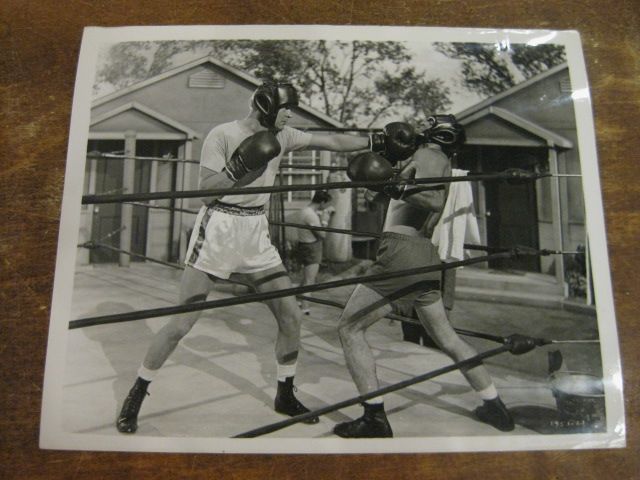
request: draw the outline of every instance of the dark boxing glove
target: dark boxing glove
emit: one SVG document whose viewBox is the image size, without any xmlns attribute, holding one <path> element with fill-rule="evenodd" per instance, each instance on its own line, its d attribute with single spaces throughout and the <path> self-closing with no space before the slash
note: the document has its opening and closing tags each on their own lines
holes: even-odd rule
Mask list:
<svg viewBox="0 0 640 480">
<path fill-rule="evenodd" d="M 248 173 L 259 169 L 266 166 L 269 161 L 280 154 L 281 147 L 275 135 L 269 131 L 260 131 L 242 141 L 230 158 L 226 161 L 225 170 L 228 177 L 235 182 L 239 181 L 243 177 Z"/>
<path fill-rule="evenodd" d="M 362 181 L 382 181 L 391 179 L 394 173 L 391 163 L 386 159 L 378 154 L 373 152 L 365 152 L 354 157 L 349 163 L 347 167 L 347 175 L 353 182 Z M 382 186 L 377 187 L 373 186 L 368 188 L 375 191 L 382 191 Z"/>
<path fill-rule="evenodd" d="M 403 198 L 407 192 L 407 184 L 396 184 L 392 185 L 388 185 L 384 186 L 382 191 L 389 197 L 394 199 L 399 200 Z M 394 179 L 399 181 L 403 180 L 411 180 L 415 178 L 416 174 L 416 169 L 414 165 L 410 164 L 399 174 Z"/>
<path fill-rule="evenodd" d="M 392 122 L 385 126 L 382 133 L 374 133 L 370 135 L 369 142 L 369 149 L 382 155 L 394 165 L 399 161 L 405 160 L 415 153 L 417 142 L 417 134 L 411 125 L 403 122 Z"/>
</svg>

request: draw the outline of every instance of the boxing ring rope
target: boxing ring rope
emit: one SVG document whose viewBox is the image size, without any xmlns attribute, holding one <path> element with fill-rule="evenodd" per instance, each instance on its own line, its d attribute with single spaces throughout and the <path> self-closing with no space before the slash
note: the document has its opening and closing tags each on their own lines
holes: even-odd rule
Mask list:
<svg viewBox="0 0 640 480">
<path fill-rule="evenodd" d="M 176 269 L 183 270 L 184 266 L 127 251 L 108 245 L 93 241 L 89 241 L 77 247 L 90 249 L 97 248 L 102 248 L 119 253 L 123 253 L 127 255 Z M 503 343 L 506 341 L 505 337 L 500 337 L 484 333 L 471 331 L 465 329 L 453 328 L 456 332 L 462 335 L 485 339 L 499 343 Z M 344 305 L 333 301 L 302 295 L 298 295 L 297 297 L 311 302 L 335 307 L 340 309 L 344 309 Z M 402 322 L 420 326 L 421 324 L 418 320 L 391 313 L 385 317 Z M 550 343 L 599 343 L 599 340 L 551 340 Z M 220 281 L 244 286 L 252 288 L 251 285 L 241 282 L 228 279 L 220 279 Z M 103 238 L 107 238 L 120 230 L 113 232 Z"/>
<path fill-rule="evenodd" d="M 300 224 L 289 222 L 268 221 L 270 225 L 280 226 L 332 233 L 337 233 L 363 237 L 382 238 L 383 234 L 374 232 L 359 231 L 329 227 L 324 227 Z M 199 210 L 177 208 L 132 201 L 126 201 L 121 203 L 153 209 L 157 209 L 175 212 L 182 212 L 196 215 Z M 510 250 L 515 247 L 493 247 L 481 245 L 468 244 L 464 244 L 464 249 L 491 252 L 498 252 Z M 566 255 L 580 253 L 576 251 L 559 251 L 547 249 L 538 249 L 539 255 L 546 255 L 559 254 Z M 517 248 L 525 249 L 530 247 L 523 247 L 516 247 Z"/>
<path fill-rule="evenodd" d="M 118 253 L 123 253 L 132 257 L 143 259 L 149 262 L 171 267 L 171 268 L 183 270 L 185 268 L 180 265 L 172 262 L 168 262 L 132 252 L 121 249 L 105 244 L 98 242 L 93 241 L 89 241 L 79 245 L 77 245 L 81 248 L 93 249 L 98 248 L 106 249 L 107 250 Z"/>
<path fill-rule="evenodd" d="M 249 303 L 260 302 L 273 299 L 299 295 L 316 291 L 391 278 L 397 278 L 414 275 L 441 271 L 501 258 L 510 258 L 514 256 L 539 254 L 539 252 L 526 250 L 522 251 L 515 248 L 510 251 L 494 253 L 489 255 L 436 265 L 380 274 L 370 275 L 338 280 L 311 285 L 294 287 L 271 292 L 256 293 L 217 300 L 198 302 L 182 305 L 167 307 L 78 319 L 69 322 L 69 329 L 83 328 L 90 326 L 119 323 L 162 316 L 206 310 Z"/>
<path fill-rule="evenodd" d="M 200 164 L 199 160 L 160 157 L 146 156 L 124 155 L 112 153 L 90 152 L 86 156 L 87 159 L 106 160 L 129 160 L 154 161 L 172 163 L 181 163 Z"/>
<path fill-rule="evenodd" d="M 502 337 L 481 332 L 477 332 L 465 329 L 453 328 L 457 333 L 461 335 L 483 339 L 504 344 L 508 337 Z M 537 339 L 545 344 L 576 344 L 601 343 L 596 339 L 573 339 L 563 340 Z M 330 306 L 340 309 L 344 309 L 345 305 L 335 301 L 314 297 L 303 295 L 297 297 L 299 298 L 314 303 Z M 386 318 L 418 326 L 422 326 L 419 320 L 392 313 L 386 315 Z"/>
<path fill-rule="evenodd" d="M 200 164 L 199 160 L 172 158 L 145 156 L 125 155 L 110 153 L 89 152 L 86 156 L 87 159 L 106 160 L 129 160 L 152 161 L 172 163 Z M 279 167 L 281 169 L 319 170 L 334 171 L 346 171 L 347 167 L 337 166 L 307 165 L 287 163 L 281 163 Z"/>
<path fill-rule="evenodd" d="M 125 155 L 113 153 L 90 152 L 86 154 L 86 159 L 107 160 L 130 160 L 153 161 L 172 163 L 177 163 L 200 164 L 201 160 L 145 156 Z M 316 165 L 309 165 L 289 163 L 281 163 L 278 168 L 283 169 L 313 170 L 322 171 L 346 171 L 348 167 L 340 166 Z M 547 176 L 558 177 L 581 177 L 581 174 L 561 174 L 547 174 Z M 482 174 L 472 172 L 468 175 L 480 175 Z M 395 173 L 401 170 L 394 167 Z"/>
<path fill-rule="evenodd" d="M 508 258 L 519 253 L 515 251 L 494 253 L 489 255 L 438 265 L 434 265 L 382 274 L 378 274 L 331 281 L 312 285 L 294 287 L 271 292 L 257 293 L 230 298 L 210 301 L 198 302 L 189 304 L 109 315 L 79 319 L 69 322 L 69 329 L 98 325 L 124 322 L 183 313 L 199 311 L 223 307 L 293 296 L 320 290 L 391 278 L 397 278 L 419 274 L 436 272 L 500 258 Z"/>
<path fill-rule="evenodd" d="M 231 438 L 253 438 L 277 431 L 300 422 L 364 402 L 372 398 L 390 393 L 434 378 L 441 375 L 460 369 L 479 365 L 483 360 L 508 351 L 516 355 L 524 354 L 536 347 L 541 339 L 535 339 L 518 335 L 512 335 L 505 339 L 505 345 L 489 350 L 467 359 L 400 382 L 383 387 L 369 393 L 361 395 L 287 419 L 260 427 L 237 435 Z"/>
<path fill-rule="evenodd" d="M 470 181 L 513 181 L 517 182 L 530 181 L 553 176 L 549 173 L 537 173 L 514 169 L 510 169 L 498 173 L 443 177 L 430 177 L 407 179 L 367 181 L 351 181 L 323 183 L 308 185 L 294 185 L 263 187 L 235 187 L 219 189 L 183 191 L 179 192 L 171 191 L 109 195 L 83 195 L 81 204 L 88 204 L 121 203 L 128 201 L 135 201 L 182 198 L 195 198 L 232 195 L 241 195 L 305 191 L 326 190 L 348 188 L 365 188 L 376 187 L 381 188 L 386 186 L 403 185 L 411 186 Z"/>
<path fill-rule="evenodd" d="M 144 255 L 135 253 L 102 243 L 102 241 L 114 235 L 122 230 L 122 227 L 110 233 L 98 241 L 88 241 L 78 245 L 79 248 L 94 249 L 102 248 L 108 250 L 118 253 L 122 253 L 126 255 L 154 263 L 173 268 L 177 270 L 185 270 L 183 265 L 165 261 Z M 253 286 L 247 283 L 240 281 L 220 278 L 216 281 L 244 286 L 253 289 Z"/>
<path fill-rule="evenodd" d="M 330 227 L 324 227 L 300 224 L 289 222 L 268 221 L 270 225 L 273 225 L 317 231 L 322 231 L 330 233 L 337 233 L 363 237 L 382 238 L 383 234 L 374 232 L 358 231 L 346 229 L 341 229 Z M 153 209 L 157 209 L 175 212 L 180 212 L 192 214 L 197 214 L 199 210 L 177 208 L 132 201 L 121 203 Z M 513 247 L 493 247 L 481 245 L 468 244 L 464 244 L 464 248 L 468 250 L 473 250 L 491 252 L 498 252 L 511 250 Z M 547 249 L 538 249 L 539 255 L 546 255 L 559 254 L 566 255 L 580 253 L 576 251 L 559 251 Z M 530 247 L 516 247 L 523 249 Z M 120 252 L 125 254 L 128 252 Z"/>
<path fill-rule="evenodd" d="M 503 344 L 506 340 L 505 337 L 501 337 L 480 332 L 476 332 L 464 329 L 454 328 L 454 329 L 458 334 L 492 341 Z M 334 301 L 303 295 L 297 297 L 310 302 L 334 307 L 343 310 L 346 305 Z M 397 314 L 389 313 L 386 318 L 413 325 L 422 326 L 419 320 Z"/>
<path fill-rule="evenodd" d="M 354 236 L 372 237 L 377 238 L 382 238 L 383 234 L 374 232 L 355 231 L 346 229 L 341 229 L 329 227 L 323 227 L 299 224 L 288 222 L 282 222 L 270 221 L 269 223 L 274 225 L 318 231 L 323 231 L 331 233 L 337 233 L 348 234 Z M 580 253 L 576 251 L 559 251 L 547 249 L 534 249 L 531 247 L 520 246 L 510 247 L 493 247 L 481 245 L 468 244 L 464 244 L 464 249 L 491 252 L 501 252 L 520 248 L 524 254 L 524 250 L 530 249 L 540 255 L 571 254 Z"/>
</svg>

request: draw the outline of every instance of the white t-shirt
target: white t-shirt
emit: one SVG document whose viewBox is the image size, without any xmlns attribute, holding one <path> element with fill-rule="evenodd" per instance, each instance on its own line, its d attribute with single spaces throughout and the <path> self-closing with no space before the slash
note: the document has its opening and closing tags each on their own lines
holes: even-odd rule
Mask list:
<svg viewBox="0 0 640 480">
<path fill-rule="evenodd" d="M 226 162 L 231 156 L 243 140 L 255 133 L 236 121 L 219 125 L 211 130 L 205 139 L 203 144 L 200 165 L 216 172 L 221 172 L 225 166 Z M 286 126 L 275 135 L 281 146 L 281 152 L 279 156 L 270 161 L 262 175 L 246 186 L 250 187 L 273 186 L 283 155 L 292 151 L 304 149 L 310 144 L 312 134 Z M 261 194 L 235 195 L 224 196 L 219 200 L 223 202 L 244 207 L 263 206 L 268 201 L 270 194 Z"/>
</svg>

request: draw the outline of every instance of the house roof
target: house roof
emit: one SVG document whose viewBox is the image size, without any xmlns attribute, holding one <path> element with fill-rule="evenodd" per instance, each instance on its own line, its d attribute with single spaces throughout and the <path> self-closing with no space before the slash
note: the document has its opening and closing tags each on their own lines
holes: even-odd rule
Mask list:
<svg viewBox="0 0 640 480">
<path fill-rule="evenodd" d="M 505 109 L 493 106 L 489 106 L 471 115 L 460 121 L 463 125 L 467 125 L 484 117 L 491 115 L 501 118 L 510 124 L 514 125 L 532 134 L 545 140 L 548 145 L 555 146 L 568 149 L 573 148 L 573 144 L 570 140 L 547 129 L 516 114 Z"/>
<path fill-rule="evenodd" d="M 96 125 L 129 110 L 136 110 L 185 134 L 187 138 L 199 138 L 200 136 L 197 132 L 185 125 L 138 102 L 130 102 L 120 106 L 101 115 L 97 116 L 91 120 L 90 126 Z"/>
<path fill-rule="evenodd" d="M 566 138 L 551 131 L 504 108 L 499 107 L 495 105 L 499 101 L 531 86 L 563 70 L 569 69 L 567 63 L 562 63 L 511 88 L 501 93 L 486 99 L 464 110 L 455 116 L 461 124 L 466 126 L 488 116 L 495 116 L 536 136 L 545 140 L 548 145 L 563 148 L 573 148 L 573 142 Z"/>
<path fill-rule="evenodd" d="M 162 80 L 173 76 L 203 64 L 210 63 L 217 67 L 225 70 L 255 87 L 257 87 L 262 83 L 259 79 L 236 68 L 226 64 L 211 56 L 206 56 L 168 70 L 157 75 L 114 92 L 95 99 L 92 103 L 92 108 L 99 106 L 125 95 L 146 87 Z M 322 120 L 331 125 L 337 127 L 343 127 L 342 123 L 334 119 L 320 111 L 301 103 L 298 108 L 303 111 Z"/>
<path fill-rule="evenodd" d="M 460 120 L 488 107 L 498 102 L 503 99 L 516 93 L 555 74 L 560 71 L 568 69 L 568 64 L 565 62 L 549 69 L 535 76 L 508 89 L 503 92 L 488 98 L 460 112 L 455 115 L 458 120 Z"/>
</svg>

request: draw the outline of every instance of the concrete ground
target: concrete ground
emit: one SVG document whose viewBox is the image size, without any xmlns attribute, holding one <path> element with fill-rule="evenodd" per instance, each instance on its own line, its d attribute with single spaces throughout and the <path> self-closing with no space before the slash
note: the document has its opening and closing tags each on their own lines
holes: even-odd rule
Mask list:
<svg viewBox="0 0 640 480">
<path fill-rule="evenodd" d="M 207 311 L 160 371 L 142 408 L 138 436 L 202 437 L 229 437 L 285 418 L 272 410 L 276 381 L 274 351 L 275 321 L 265 305 L 253 303 Z M 486 362 L 504 401 L 514 413 L 518 425 L 514 431 L 505 434 L 475 420 L 471 412 L 480 402 L 458 371 L 387 395 L 385 402 L 395 437 L 476 436 L 571 433 L 560 421 L 548 379 L 549 351 L 560 351 L 564 360 L 561 368 L 601 376 L 599 345 L 594 343 L 551 345 L 518 357 L 505 353 Z M 166 317 L 70 330 L 64 384 L 63 423 L 68 432 L 118 436 L 114 422 L 153 334 L 167 321 Z M 127 268 L 112 266 L 85 267 L 76 273 L 71 319 L 175 305 L 180 272 L 152 264 L 135 263 Z M 346 367 L 336 331 L 339 309 L 314 303 L 302 326 L 302 349 L 296 381 L 299 398 L 310 408 L 320 408 L 358 395 Z M 455 327 L 501 335 L 517 333 L 560 340 L 597 339 L 596 318 L 585 313 L 457 299 L 451 320 Z M 376 356 L 379 379 L 384 386 L 451 364 L 451 360 L 439 351 L 403 341 L 400 322 L 384 319 L 370 329 L 367 336 Z M 273 437 L 329 437 L 334 424 L 360 416 L 361 406 L 353 406 L 321 417 L 319 425 L 298 424 L 269 435 Z M 345 303 L 351 287 L 315 293 L 319 297 Z M 480 352 L 496 346 L 495 342 L 467 338 Z M 230 288 L 213 291 L 208 300 L 230 296 Z"/>
</svg>

